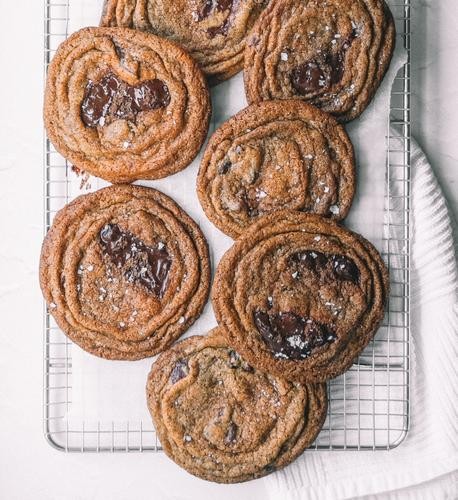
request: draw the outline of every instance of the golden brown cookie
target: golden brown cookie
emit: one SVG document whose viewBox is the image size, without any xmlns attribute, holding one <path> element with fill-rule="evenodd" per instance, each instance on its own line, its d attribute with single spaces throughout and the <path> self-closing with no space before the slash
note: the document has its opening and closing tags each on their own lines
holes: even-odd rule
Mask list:
<svg viewBox="0 0 458 500">
<path fill-rule="evenodd" d="M 133 28 L 150 32 L 162 37 L 171 39 L 186 48 L 209 78 L 212 84 L 228 79 L 242 69 L 246 35 L 253 25 L 258 15 L 270 0 L 116 0 L 105 0 L 101 22 L 101 26 L 115 26 Z"/>
<path fill-rule="evenodd" d="M 153 366 L 147 382 L 147 402 L 161 443 L 167 455 L 190 473 L 207 480 L 223 483 L 235 483 L 263 476 L 289 464 L 313 443 L 325 420 L 327 407 L 326 384 L 302 386 L 254 369 L 229 347 L 216 328 L 206 337 L 192 337 L 180 342 L 162 354 Z"/>
<path fill-rule="evenodd" d="M 87 351 L 103 358 L 133 360 L 152 356 L 166 348 L 185 332 L 200 314 L 208 297 L 210 282 L 210 267 L 207 243 L 197 224 L 171 199 L 157 190 L 138 186 L 120 185 L 106 188 L 90 194 L 82 195 L 58 212 L 43 244 L 40 266 L 40 283 L 49 310 L 60 328 L 76 343 Z"/>
<path fill-rule="evenodd" d="M 384 0 L 278 0 L 270 3 L 267 9 L 260 15 L 247 40 L 244 76 L 247 96 L 250 103 L 272 99 L 301 99 L 332 114 L 341 122 L 347 122 L 360 115 L 372 99 L 390 63 L 395 43 L 395 26 L 391 12 Z"/>
<path fill-rule="evenodd" d="M 362 237 L 328 219 L 295 211 L 284 211 L 267 215 L 249 228 L 223 256 L 217 269 L 212 292 L 213 305 L 216 317 L 228 342 L 253 366 L 288 379 L 303 382 L 321 382 L 345 372 L 375 334 L 384 314 L 384 306 L 388 296 L 389 283 L 388 272 L 377 250 Z"/>
<path fill-rule="evenodd" d="M 180 171 L 190 164 L 200 150 L 207 133 L 211 109 L 208 89 L 203 74 L 190 56 L 176 44 L 149 34 L 123 28 L 85 28 L 72 35 L 60 45 L 49 67 L 44 106 L 44 119 L 49 138 L 59 152 L 79 168 L 111 182 L 129 182 L 139 179 L 158 179 Z"/>
<path fill-rule="evenodd" d="M 197 181 L 197 190 L 200 201 L 207 216 L 221 231 L 236 239 L 252 223 L 264 214 L 287 208 L 314 213 L 340 220 L 346 216 L 351 205 L 355 188 L 355 172 L 353 147 L 343 127 L 331 116 L 303 102 L 278 100 L 263 102 L 249 106 L 222 125 L 210 139 L 201 163 Z"/>
</svg>

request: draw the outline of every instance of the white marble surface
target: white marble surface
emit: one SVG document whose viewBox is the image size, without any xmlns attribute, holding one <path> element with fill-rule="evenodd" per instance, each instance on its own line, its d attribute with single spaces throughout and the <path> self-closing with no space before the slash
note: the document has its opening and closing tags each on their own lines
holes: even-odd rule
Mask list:
<svg viewBox="0 0 458 500">
<path fill-rule="evenodd" d="M 42 306 L 36 271 L 42 236 L 42 136 L 41 115 L 42 79 L 42 1 L 15 2 L 0 0 L 0 118 L 0 306 L 1 328 L 0 373 L 0 499 L 99 499 L 105 500 L 138 499 L 171 500 L 200 499 L 264 499 L 266 494 L 262 480 L 235 486 L 219 486 L 195 479 L 183 472 L 162 455 L 65 455 L 52 450 L 43 440 L 41 422 L 42 400 L 42 347 L 41 324 Z M 456 0 L 413 0 L 413 83 L 413 132 L 428 154 L 455 213 L 458 209 L 458 117 L 458 70 L 456 65 L 458 49 L 458 4 Z"/>
</svg>

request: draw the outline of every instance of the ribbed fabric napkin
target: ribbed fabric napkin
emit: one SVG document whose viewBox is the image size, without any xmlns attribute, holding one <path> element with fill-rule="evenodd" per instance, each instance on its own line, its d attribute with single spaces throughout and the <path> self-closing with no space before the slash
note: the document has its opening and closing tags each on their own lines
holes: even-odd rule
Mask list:
<svg viewBox="0 0 458 500">
<path fill-rule="evenodd" d="M 451 220 L 440 188 L 425 155 L 414 141 L 412 147 L 412 194 L 411 325 L 411 390 L 410 403 L 411 425 L 406 440 L 395 450 L 371 452 L 307 452 L 289 467 L 264 479 L 271 500 L 343 500 L 406 488 L 458 470 L 458 367 L 457 363 L 458 343 L 458 279 Z M 450 478 L 441 482 L 425 494 L 418 490 L 395 493 L 393 498 L 411 499 L 458 498 L 458 487 Z"/>
</svg>

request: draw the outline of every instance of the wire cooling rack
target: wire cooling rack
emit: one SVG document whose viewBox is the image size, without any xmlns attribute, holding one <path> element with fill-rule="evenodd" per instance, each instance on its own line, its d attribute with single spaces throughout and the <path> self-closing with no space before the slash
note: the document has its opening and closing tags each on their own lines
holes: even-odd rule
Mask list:
<svg viewBox="0 0 458 500">
<path fill-rule="evenodd" d="M 358 358 L 348 372 L 329 383 L 329 406 L 327 420 L 312 449 L 352 450 L 391 449 L 400 444 L 406 436 L 409 426 L 409 343 L 410 309 L 409 305 L 410 261 L 409 221 L 410 201 L 410 24 L 411 2 L 398 0 L 390 3 L 397 25 L 398 42 L 405 46 L 409 59 L 396 77 L 392 91 L 390 119 L 387 125 L 386 186 L 383 256 L 390 270 L 391 282 L 391 293 L 383 325 L 374 340 Z M 151 422 L 145 421 L 120 423 L 115 421 L 76 422 L 67 418 L 72 401 L 72 343 L 59 329 L 45 307 L 44 317 L 44 434 L 49 443 L 59 450 L 70 452 L 107 452 L 156 451 L 161 449 Z M 70 166 L 55 150 L 45 136 L 44 145 L 44 230 L 48 230 L 56 212 L 70 200 Z M 44 62 L 47 67 L 57 47 L 68 35 L 69 3 L 79 0 L 45 0 L 44 51 Z"/>
</svg>

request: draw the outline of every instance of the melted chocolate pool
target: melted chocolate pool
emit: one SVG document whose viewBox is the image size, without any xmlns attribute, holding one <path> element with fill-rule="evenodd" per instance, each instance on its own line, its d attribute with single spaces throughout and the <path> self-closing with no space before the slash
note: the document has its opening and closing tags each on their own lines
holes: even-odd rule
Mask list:
<svg viewBox="0 0 458 500">
<path fill-rule="evenodd" d="M 254 322 L 263 340 L 274 354 L 275 357 L 295 360 L 304 359 L 310 356 L 313 350 L 324 345 L 335 342 L 336 336 L 327 326 L 289 311 L 276 314 L 271 314 L 260 310 L 256 310 L 253 315 Z"/>
<path fill-rule="evenodd" d="M 148 246 L 130 232 L 124 231 L 116 224 L 107 224 L 102 229 L 99 235 L 101 248 L 104 254 L 108 256 L 112 263 L 119 268 L 123 268 L 123 273 L 128 282 L 140 284 L 161 299 L 168 287 L 168 276 L 172 261 L 164 245 L 159 245 L 155 247 Z"/>
<path fill-rule="evenodd" d="M 108 73 L 97 83 L 90 81 L 86 87 L 83 101 L 81 105 L 81 117 L 85 125 L 92 128 L 105 125 L 117 119 L 123 119 L 135 121 L 138 113 L 168 106 L 170 102 L 170 94 L 167 85 L 162 81 L 158 79 L 146 80 L 134 86 L 128 84 L 120 79 L 114 73 Z"/>
</svg>

